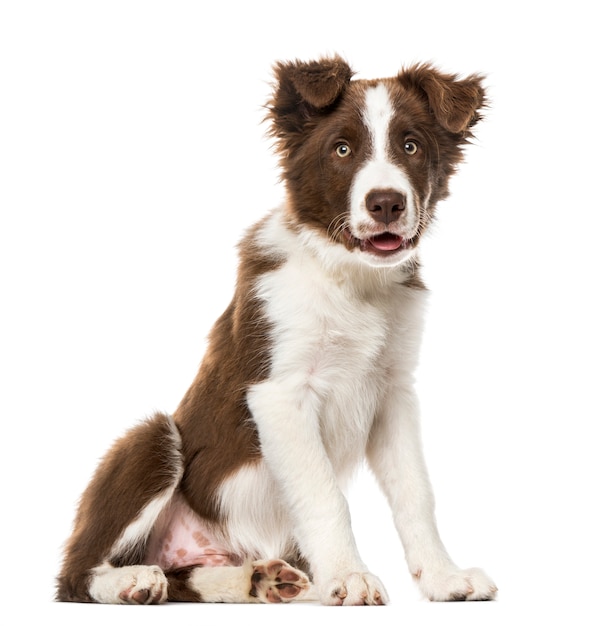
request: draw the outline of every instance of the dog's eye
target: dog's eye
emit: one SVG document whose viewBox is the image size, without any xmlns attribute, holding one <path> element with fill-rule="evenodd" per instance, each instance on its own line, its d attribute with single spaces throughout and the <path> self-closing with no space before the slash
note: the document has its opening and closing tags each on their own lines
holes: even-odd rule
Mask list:
<svg viewBox="0 0 611 626">
<path fill-rule="evenodd" d="M 417 152 L 418 148 L 417 144 L 413 141 L 409 140 L 406 140 L 404 145 L 404 149 L 406 153 L 406 154 L 411 155 L 415 154 Z"/>
<path fill-rule="evenodd" d="M 352 152 L 352 151 L 349 145 L 345 143 L 341 143 L 336 147 L 335 151 L 337 155 L 341 158 L 343 158 L 349 156 Z"/>
</svg>

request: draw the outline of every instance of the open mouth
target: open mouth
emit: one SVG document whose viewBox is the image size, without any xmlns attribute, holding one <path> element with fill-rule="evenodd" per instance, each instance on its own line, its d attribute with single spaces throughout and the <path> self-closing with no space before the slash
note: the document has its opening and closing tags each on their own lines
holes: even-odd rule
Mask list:
<svg viewBox="0 0 611 626">
<path fill-rule="evenodd" d="M 366 239 L 357 239 L 347 228 L 343 234 L 354 246 L 358 245 L 362 251 L 367 252 L 381 256 L 389 256 L 399 251 L 415 247 L 416 239 L 407 239 L 395 234 L 389 232 L 385 232 Z"/>
</svg>

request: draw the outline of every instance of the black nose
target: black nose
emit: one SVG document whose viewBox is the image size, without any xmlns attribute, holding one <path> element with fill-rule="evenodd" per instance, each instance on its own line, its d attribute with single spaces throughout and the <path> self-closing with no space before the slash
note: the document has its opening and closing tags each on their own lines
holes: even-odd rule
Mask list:
<svg viewBox="0 0 611 626">
<path fill-rule="evenodd" d="M 392 222 L 397 220 L 405 209 L 405 198 L 403 194 L 392 191 L 371 191 L 366 198 L 366 207 L 375 221 L 383 223 L 387 225 Z"/>
</svg>

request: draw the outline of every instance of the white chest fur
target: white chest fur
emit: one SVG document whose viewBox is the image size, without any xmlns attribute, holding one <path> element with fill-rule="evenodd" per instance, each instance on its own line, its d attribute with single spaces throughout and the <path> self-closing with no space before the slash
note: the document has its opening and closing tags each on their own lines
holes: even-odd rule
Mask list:
<svg viewBox="0 0 611 626">
<path fill-rule="evenodd" d="M 296 410 L 303 405 L 315 407 L 311 419 L 317 419 L 317 428 L 340 483 L 344 481 L 363 457 L 372 423 L 383 402 L 399 381 L 410 381 L 416 363 L 421 324 L 420 301 L 422 292 L 412 290 L 401 284 L 406 275 L 400 268 L 390 271 L 354 266 L 352 258 L 342 271 L 336 264 L 331 270 L 309 246 L 293 245 L 285 263 L 278 269 L 263 276 L 259 282 L 257 295 L 263 301 L 265 315 L 272 327 L 271 369 L 270 378 L 290 394 Z"/>
</svg>

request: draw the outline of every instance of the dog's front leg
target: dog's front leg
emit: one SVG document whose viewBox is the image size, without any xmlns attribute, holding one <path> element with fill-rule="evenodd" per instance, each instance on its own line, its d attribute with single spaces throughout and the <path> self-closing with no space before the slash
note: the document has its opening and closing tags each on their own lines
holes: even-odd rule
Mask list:
<svg viewBox="0 0 611 626">
<path fill-rule="evenodd" d="M 337 483 L 332 466 L 321 439 L 318 418 L 320 403 L 315 391 L 298 384 L 292 385 L 289 380 L 281 383 L 267 381 L 252 387 L 248 395 L 248 404 L 258 429 L 263 456 L 278 484 L 285 505 L 290 513 L 299 550 L 310 564 L 317 593 L 322 603 L 331 605 L 386 604 L 387 596 L 383 586 L 377 578 L 368 572 L 358 553 L 351 527 L 348 505 Z"/>
<path fill-rule="evenodd" d="M 397 528 L 403 545 L 411 574 L 418 583 L 423 594 L 431 600 L 439 601 L 458 600 L 484 600 L 493 599 L 498 589 L 483 571 L 476 569 L 461 570 L 451 560 L 439 537 L 434 512 L 434 500 L 424 460 L 421 443 L 417 400 L 414 392 L 408 384 L 402 387 L 395 386 L 383 409 L 377 417 L 368 445 L 368 458 L 370 465 L 389 501 Z"/>
</svg>

